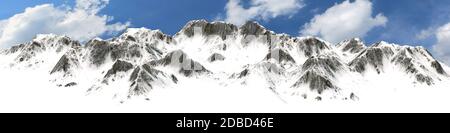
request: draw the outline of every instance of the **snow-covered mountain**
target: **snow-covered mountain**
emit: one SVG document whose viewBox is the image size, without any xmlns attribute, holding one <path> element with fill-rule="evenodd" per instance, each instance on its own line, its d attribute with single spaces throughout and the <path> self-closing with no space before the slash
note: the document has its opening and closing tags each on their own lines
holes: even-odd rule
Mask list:
<svg viewBox="0 0 450 133">
<path fill-rule="evenodd" d="M 434 58 L 425 48 L 393 44 L 382 41 L 371 45 L 366 45 L 361 39 L 355 38 L 343 41 L 337 44 L 333 44 L 316 37 L 294 37 L 284 34 L 278 34 L 269 30 L 255 22 L 249 22 L 239 27 L 230 23 L 220 22 L 208 22 L 204 20 L 196 20 L 188 22 L 175 36 L 167 35 L 158 30 L 151 30 L 143 28 L 129 28 L 120 36 L 106 40 L 97 38 L 90 40 L 83 44 L 64 36 L 50 34 L 46 35 L 38 35 L 32 41 L 3 50 L 0 54 L 1 69 L 44 71 L 48 75 L 42 75 L 42 78 L 48 78 L 48 84 L 63 88 L 72 88 L 84 90 L 88 94 L 109 95 L 122 101 L 129 99 L 143 97 L 148 100 L 155 89 L 180 88 L 196 87 L 196 85 L 188 86 L 184 85 L 195 80 L 224 87 L 231 86 L 237 86 L 242 88 L 255 87 L 262 90 L 269 90 L 284 101 L 307 100 L 354 100 L 365 98 L 359 95 L 364 88 L 430 88 L 447 86 L 450 82 L 448 67 Z"/>
</svg>

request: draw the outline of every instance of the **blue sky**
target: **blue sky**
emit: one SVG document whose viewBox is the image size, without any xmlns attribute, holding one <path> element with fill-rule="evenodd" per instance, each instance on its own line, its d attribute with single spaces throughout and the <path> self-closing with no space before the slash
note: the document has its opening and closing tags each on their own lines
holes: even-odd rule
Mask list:
<svg viewBox="0 0 450 133">
<path fill-rule="evenodd" d="M 356 34 L 361 36 L 368 44 L 383 40 L 394 43 L 414 45 L 421 45 L 431 49 L 439 41 L 434 34 L 440 27 L 450 22 L 450 0 L 371 0 L 371 17 L 375 20 L 366 22 L 374 23 L 362 34 Z M 99 7 L 100 11 L 94 15 L 98 16 L 107 15 L 109 18 L 106 25 L 110 24 L 119 23 L 124 25 L 129 22 L 126 26 L 133 27 L 146 27 L 152 29 L 160 29 L 165 33 L 173 35 L 181 29 L 189 20 L 200 19 L 205 19 L 210 21 L 219 20 L 228 20 L 229 15 L 227 6 L 228 0 L 122 0 L 111 0 L 103 7 Z M 285 0 L 288 1 L 296 1 L 301 4 L 297 7 L 293 8 L 287 13 L 270 16 L 255 15 L 248 17 L 248 20 L 256 20 L 267 28 L 279 33 L 285 33 L 295 36 L 303 35 L 302 29 L 305 29 L 305 24 L 319 23 L 312 20 L 315 16 L 323 14 L 332 7 L 343 3 L 343 0 Z M 50 3 L 57 9 L 67 7 L 75 8 L 77 1 L 73 0 L 3 0 L 0 6 L 0 20 L 7 20 L 17 14 L 23 13 L 28 6 L 32 8 L 39 5 Z M 243 9 L 248 9 L 258 5 L 252 4 L 255 0 L 242 0 L 239 4 Z M 108 34 L 98 33 L 97 35 L 104 37 L 114 36 L 114 34 Z M 319 36 L 327 33 L 311 32 L 307 32 Z M 107 29 L 103 31 L 116 31 L 120 32 L 123 29 L 117 28 L 117 30 Z M 381 14 L 382 18 L 375 18 L 376 14 Z M 423 32 L 423 37 L 417 37 Z M 352 0 L 349 3 L 353 3 L 356 1 Z M 270 0 L 259 0 L 262 1 L 272 1 Z M 51 32 L 55 30 L 45 30 Z M 96 1 L 94 0 L 84 0 L 87 1 Z M 60 30 L 56 30 L 59 34 Z"/>
<path fill-rule="evenodd" d="M 216 20 L 217 17 L 225 15 L 225 5 L 228 0 L 131 0 L 111 0 L 109 4 L 99 13 L 103 14 L 107 14 L 114 17 L 114 22 L 120 22 L 131 21 L 131 27 L 145 27 L 153 29 L 159 29 L 168 34 L 174 34 L 184 26 L 189 20 L 198 19 L 206 19 L 210 21 Z M 434 43 L 434 39 L 429 39 L 419 40 L 415 39 L 416 34 L 422 30 L 432 26 L 441 25 L 450 20 L 450 9 L 445 9 L 450 7 L 450 1 L 440 0 L 419 0 L 415 1 L 407 0 L 373 0 L 374 12 L 382 13 L 390 19 L 385 27 L 377 27 L 367 34 L 363 39 L 368 43 L 372 43 L 380 40 L 384 40 L 395 43 L 401 43 L 410 44 L 408 43 L 427 45 Z M 300 10 L 292 17 L 279 17 L 269 20 L 256 20 L 266 27 L 280 33 L 287 33 L 294 36 L 299 35 L 299 28 L 309 21 L 316 14 L 324 11 L 335 4 L 343 1 L 341 0 L 304 0 L 306 6 Z M 4 0 L 0 6 L 0 19 L 9 18 L 15 14 L 23 12 L 25 8 L 47 3 L 52 3 L 56 5 L 68 4 L 73 5 L 74 1 L 50 0 L 34 0 L 30 1 Z"/>
<path fill-rule="evenodd" d="M 110 4 L 102 13 L 108 14 L 115 17 L 115 21 L 131 21 L 133 27 L 147 27 L 153 29 L 159 29 L 168 34 L 173 34 L 179 31 L 189 20 L 198 19 L 206 19 L 213 22 L 217 17 L 225 14 L 225 10 L 224 6 L 227 0 L 158 0 L 134 0 L 126 1 L 112 0 Z M 384 40 L 395 43 L 403 43 L 408 44 L 410 43 L 428 45 L 434 43 L 434 39 L 417 40 L 415 37 L 420 31 L 429 27 L 445 24 L 450 21 L 450 9 L 445 11 L 445 8 L 450 8 L 450 1 L 440 0 L 417 0 L 415 3 L 410 0 L 374 0 L 374 12 L 383 14 L 390 19 L 385 27 L 378 27 L 374 29 L 363 39 L 369 43 L 372 43 L 377 41 Z M 299 35 L 299 28 L 309 21 L 315 14 L 322 12 L 336 3 L 342 2 L 342 0 L 309 0 L 305 1 L 306 6 L 292 17 L 279 17 L 266 21 L 262 20 L 258 20 L 261 24 L 270 29 L 280 33 L 287 33 L 294 36 Z M 448 15 L 438 15 L 442 13 Z"/>
</svg>

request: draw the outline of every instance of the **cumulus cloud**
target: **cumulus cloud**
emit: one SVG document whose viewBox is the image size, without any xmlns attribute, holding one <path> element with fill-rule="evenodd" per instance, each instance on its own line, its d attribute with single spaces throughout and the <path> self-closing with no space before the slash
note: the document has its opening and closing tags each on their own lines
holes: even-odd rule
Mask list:
<svg viewBox="0 0 450 133">
<path fill-rule="evenodd" d="M 423 40 L 433 36 L 436 31 L 436 28 L 431 27 L 423 30 L 422 30 L 417 34 L 416 35 L 416 39 L 421 40 Z"/>
<path fill-rule="evenodd" d="M 357 0 L 353 2 L 346 0 L 327 9 L 324 13 L 314 16 L 312 20 L 304 25 L 300 31 L 300 34 L 304 35 L 308 35 L 319 36 L 330 42 L 336 43 L 343 40 L 355 37 L 364 37 L 369 31 L 375 27 L 380 26 L 385 26 L 388 20 L 383 14 L 377 14 L 374 18 L 372 15 L 372 3 L 368 0 Z"/>
<path fill-rule="evenodd" d="M 226 11 L 226 17 L 225 21 L 238 25 L 243 25 L 246 21 L 254 19 L 268 20 L 280 16 L 289 16 L 295 14 L 300 9 L 305 6 L 301 0 L 250 0 L 250 4 L 248 8 L 244 8 L 240 0 L 229 0 L 225 7 Z"/>
<path fill-rule="evenodd" d="M 0 20 L 0 46 L 7 47 L 29 41 L 37 34 L 44 34 L 49 33 L 65 35 L 77 40 L 84 41 L 100 35 L 113 33 L 121 31 L 128 27 L 130 23 L 129 22 L 123 23 L 119 23 L 109 24 L 114 19 L 110 16 L 104 15 L 100 15 L 97 13 L 109 3 L 109 0 L 76 0 L 76 5 L 73 7 L 57 7 L 52 4 L 44 4 L 26 8 L 24 12 L 15 15 L 5 20 Z"/>
<path fill-rule="evenodd" d="M 437 41 L 438 42 L 434 45 L 433 46 L 433 50 L 437 55 L 440 59 L 448 65 L 450 64 L 450 23 L 448 23 L 442 26 L 437 29 L 435 34 Z"/>
</svg>

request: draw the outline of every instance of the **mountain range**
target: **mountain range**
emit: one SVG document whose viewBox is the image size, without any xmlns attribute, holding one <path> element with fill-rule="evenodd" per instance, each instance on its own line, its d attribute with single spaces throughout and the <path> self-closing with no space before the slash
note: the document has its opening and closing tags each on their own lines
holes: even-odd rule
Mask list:
<svg viewBox="0 0 450 133">
<path fill-rule="evenodd" d="M 66 36 L 50 34 L 39 34 L 31 41 L 2 50 L 0 54 L 1 69 L 45 71 L 47 75 L 42 77 L 49 77 L 48 83 L 61 88 L 85 89 L 87 94 L 107 93 L 118 99 L 143 98 L 148 99 L 153 90 L 175 87 L 184 87 L 177 84 L 189 82 L 193 79 L 208 79 L 203 82 L 213 82 L 219 86 L 256 87 L 269 90 L 282 99 L 289 101 L 287 97 L 292 97 L 299 99 L 322 100 L 326 99 L 339 100 L 356 100 L 363 98 L 358 93 L 364 88 L 431 88 L 450 83 L 448 66 L 436 60 L 428 50 L 420 46 L 399 45 L 381 41 L 367 46 L 360 38 L 354 38 L 333 44 L 317 37 L 308 36 L 304 37 L 295 37 L 285 34 L 279 34 L 269 30 L 257 23 L 250 21 L 241 26 L 223 22 L 208 22 L 204 20 L 194 20 L 187 23 L 179 32 L 172 36 L 157 30 L 152 30 L 144 28 L 129 28 L 120 36 L 105 40 L 97 38 L 81 43 Z"/>
</svg>

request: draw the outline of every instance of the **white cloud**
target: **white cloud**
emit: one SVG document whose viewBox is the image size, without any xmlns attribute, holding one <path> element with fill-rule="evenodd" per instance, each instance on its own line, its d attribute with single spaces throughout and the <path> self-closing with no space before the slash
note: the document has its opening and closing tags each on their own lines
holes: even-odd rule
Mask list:
<svg viewBox="0 0 450 133">
<path fill-rule="evenodd" d="M 385 26 L 388 20 L 383 14 L 379 14 L 372 18 L 372 3 L 367 0 L 357 0 L 353 2 L 347 0 L 339 4 L 336 4 L 328 9 L 322 14 L 318 15 L 315 15 L 313 19 L 309 23 L 305 24 L 303 28 L 300 32 L 303 35 L 310 35 L 319 36 L 331 42 L 336 43 L 343 40 L 355 37 L 363 37 L 373 28 L 379 26 Z"/>
<path fill-rule="evenodd" d="M 437 29 L 435 35 L 436 35 L 437 43 L 433 46 L 433 50 L 441 60 L 445 62 L 446 64 L 450 64 L 450 23 L 448 23 L 442 26 Z"/>
<path fill-rule="evenodd" d="M 75 9 L 83 11 L 87 11 L 90 14 L 95 14 L 97 13 L 106 6 L 109 2 L 109 0 L 77 0 L 76 4 Z"/>
<path fill-rule="evenodd" d="M 420 31 L 419 34 L 416 35 L 416 39 L 421 40 L 427 39 L 428 38 L 434 35 L 436 31 L 436 28 L 435 27 L 431 27 Z"/>
<path fill-rule="evenodd" d="M 92 38 L 98 36 L 109 33 L 113 33 L 124 30 L 129 24 L 130 22 L 109 24 L 112 19 L 112 16 L 100 15 L 97 13 L 108 4 L 109 0 L 77 0 L 75 6 L 66 8 L 60 7 L 56 7 L 52 4 L 44 4 L 33 7 L 26 8 L 24 12 L 15 15 L 5 20 L 0 20 L 0 46 L 7 47 L 29 41 L 37 34 L 41 34 L 51 33 L 65 35 L 77 40 L 84 41 Z"/>
<path fill-rule="evenodd" d="M 226 11 L 226 17 L 225 21 L 238 25 L 243 25 L 247 20 L 257 19 L 268 20 L 279 16 L 292 15 L 296 13 L 300 9 L 304 6 L 302 0 L 250 0 L 250 5 L 247 9 L 242 5 L 241 0 L 229 0 L 225 7 Z"/>
<path fill-rule="evenodd" d="M 1 28 L 2 30 L 4 26 L 5 26 L 7 21 L 1 20 L 0 19 L 0 34 L 1 36 L 3 32 L 3 30 L 2 31 Z"/>
</svg>

